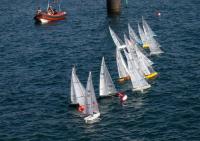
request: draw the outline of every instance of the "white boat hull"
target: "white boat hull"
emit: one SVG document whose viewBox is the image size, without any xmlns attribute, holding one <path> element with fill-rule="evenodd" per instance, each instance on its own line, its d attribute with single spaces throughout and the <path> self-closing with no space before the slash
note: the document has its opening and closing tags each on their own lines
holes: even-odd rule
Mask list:
<svg viewBox="0 0 200 141">
<path fill-rule="evenodd" d="M 152 85 L 148 85 L 146 86 L 135 88 L 133 88 L 132 91 L 141 91 L 142 92 L 146 89 L 150 88 L 151 86 Z"/>
<path fill-rule="evenodd" d="M 164 53 L 163 51 L 160 51 L 156 52 L 150 52 L 150 55 L 156 55 Z"/>
<path fill-rule="evenodd" d="M 43 24 L 45 24 L 49 22 L 49 20 L 44 19 L 40 19 L 40 22 Z"/>
<path fill-rule="evenodd" d="M 88 123 L 92 123 L 98 120 L 100 116 L 100 113 L 95 113 L 97 114 L 90 115 L 84 118 L 85 122 Z"/>
</svg>

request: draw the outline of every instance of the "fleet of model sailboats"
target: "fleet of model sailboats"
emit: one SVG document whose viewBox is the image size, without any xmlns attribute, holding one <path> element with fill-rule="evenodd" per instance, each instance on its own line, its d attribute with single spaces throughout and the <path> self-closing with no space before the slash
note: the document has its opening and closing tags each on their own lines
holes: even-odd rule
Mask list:
<svg viewBox="0 0 200 141">
<path fill-rule="evenodd" d="M 150 27 L 145 19 L 142 16 L 142 26 L 138 25 L 138 29 L 139 37 L 130 25 L 128 23 L 128 30 L 129 36 L 127 37 L 124 33 L 124 42 L 120 39 L 118 35 L 117 35 L 110 26 L 109 29 L 111 36 L 116 46 L 116 61 L 118 73 L 119 79 L 118 77 L 118 82 L 122 84 L 122 83 L 130 81 L 132 85 L 132 91 L 138 91 L 142 92 L 147 89 L 151 87 L 148 80 L 156 78 L 158 74 L 153 67 L 154 62 L 150 61 L 148 53 L 144 50 L 149 49 L 150 55 L 160 54 L 164 52 L 160 49 L 160 45 L 155 39 L 156 35 Z M 82 84 L 77 76 L 75 67 L 73 67 L 71 77 L 71 106 L 76 106 L 80 112 L 81 112 L 85 115 L 84 119 L 86 123 L 93 123 L 97 121 L 100 117 L 100 113 L 93 85 L 91 72 L 89 72 L 89 76 L 87 82 L 86 89 Z M 99 97 L 102 98 L 116 96 L 120 97 L 121 102 L 125 101 L 128 97 L 122 92 L 117 92 L 113 81 L 106 65 L 104 56 L 102 59 L 100 71 L 99 88 Z"/>
</svg>

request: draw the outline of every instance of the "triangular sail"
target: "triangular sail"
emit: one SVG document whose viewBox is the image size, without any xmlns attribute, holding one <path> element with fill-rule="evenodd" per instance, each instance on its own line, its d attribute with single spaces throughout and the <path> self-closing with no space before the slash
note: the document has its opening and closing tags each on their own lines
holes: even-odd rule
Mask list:
<svg viewBox="0 0 200 141">
<path fill-rule="evenodd" d="M 85 100 L 84 100 L 85 98 L 85 94 L 84 96 L 85 92 L 85 89 L 81 83 L 77 75 L 76 76 L 76 72 L 75 68 L 72 68 L 72 72 L 71 83 L 71 100 L 72 104 L 76 104 L 85 105 Z"/>
<path fill-rule="evenodd" d="M 126 35 L 124 33 L 124 38 L 127 51 L 128 49 L 128 54 L 126 52 L 124 48 L 125 55 L 128 55 L 129 55 L 130 58 L 133 59 L 135 65 L 137 69 L 139 69 L 138 62 L 138 60 L 135 48 L 133 46 L 132 42 L 129 40 L 128 39 Z M 129 65 L 127 61 L 128 67 L 129 69 Z"/>
<path fill-rule="evenodd" d="M 128 22 L 128 25 L 129 37 L 138 44 L 142 44 L 142 42 L 137 35 Z"/>
<path fill-rule="evenodd" d="M 151 37 L 156 36 L 156 35 L 152 30 L 144 18 L 142 16 L 142 21 L 143 27 L 145 34 Z"/>
<path fill-rule="evenodd" d="M 138 25 L 138 29 L 139 35 L 141 39 L 143 44 L 146 44 L 147 40 L 147 39 L 143 30 L 139 24 Z"/>
<path fill-rule="evenodd" d="M 120 48 L 124 46 L 124 43 L 123 42 L 112 29 L 113 28 L 109 27 L 109 30 L 112 38 L 116 46 L 116 47 Z"/>
<path fill-rule="evenodd" d="M 144 75 L 148 75 L 151 74 L 151 73 L 142 55 L 138 52 L 137 53 L 138 59 L 138 63 L 140 68 Z"/>
<path fill-rule="evenodd" d="M 107 96 L 107 95 L 116 93 L 116 89 L 113 82 L 109 72 L 105 63 L 104 57 L 103 56 L 101 65 L 100 78 L 100 85 L 99 92 L 100 96 Z"/>
<path fill-rule="evenodd" d="M 147 57 L 145 57 L 147 56 L 142 53 L 144 52 L 140 52 L 142 51 L 136 49 L 136 53 L 140 55 L 141 57 L 142 55 L 142 57 L 146 63 L 148 67 L 149 66 L 152 66 L 154 63 Z"/>
<path fill-rule="evenodd" d="M 71 90 L 70 88 L 71 94 L 70 92 L 71 100 L 72 105 L 73 104 L 77 104 L 77 101 L 75 93 L 74 82 L 73 84 L 74 76 L 75 68 L 72 68 L 71 81 Z"/>
<path fill-rule="evenodd" d="M 142 55 L 144 59 L 147 63 L 149 67 L 150 66 L 154 64 L 146 55 L 148 54 L 144 51 L 146 50 L 144 50 L 140 47 L 137 47 L 139 46 L 135 44 L 135 45 L 131 43 L 133 42 L 130 38 L 131 46 L 131 47 L 135 49 L 135 51 L 140 53 L 141 57 Z"/>
<path fill-rule="evenodd" d="M 95 94 L 93 85 L 91 72 L 90 71 L 89 75 L 86 88 L 86 100 L 85 98 L 86 104 L 86 114 L 91 115 L 95 114 L 93 113 L 96 112 L 94 113 L 99 113 L 98 103 L 97 102 Z"/>
<path fill-rule="evenodd" d="M 128 75 L 128 70 L 127 65 L 119 49 L 116 47 L 116 60 L 118 71 L 119 78 L 127 77 Z"/>
<path fill-rule="evenodd" d="M 160 54 L 164 52 L 160 49 L 161 45 L 153 38 L 155 37 L 151 37 L 148 42 L 149 46 L 150 52 L 151 55 L 158 54 Z"/>
</svg>

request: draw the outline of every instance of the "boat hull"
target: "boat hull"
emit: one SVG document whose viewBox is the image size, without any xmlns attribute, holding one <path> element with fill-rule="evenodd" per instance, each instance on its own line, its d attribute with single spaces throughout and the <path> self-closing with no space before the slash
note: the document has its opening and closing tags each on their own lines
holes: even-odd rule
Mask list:
<svg viewBox="0 0 200 141">
<path fill-rule="evenodd" d="M 151 86 L 152 85 L 148 85 L 146 86 L 135 88 L 133 88 L 132 91 L 139 91 L 143 92 L 145 89 L 149 89 Z"/>
<path fill-rule="evenodd" d="M 99 99 L 103 99 L 115 97 L 118 95 L 115 93 L 110 93 L 112 94 L 105 95 L 101 95 L 97 98 Z"/>
<path fill-rule="evenodd" d="M 130 76 L 126 76 L 128 77 L 123 77 L 118 79 L 117 81 L 119 82 L 117 83 L 124 84 L 126 81 L 131 80 Z"/>
<path fill-rule="evenodd" d="M 148 79 L 154 79 L 159 75 L 157 74 L 159 73 L 155 72 L 148 75 L 145 75 L 145 78 Z"/>
<path fill-rule="evenodd" d="M 148 47 L 149 49 L 149 44 L 145 43 L 143 44 L 143 48 L 147 49 Z"/>
<path fill-rule="evenodd" d="M 45 12 L 41 12 L 41 13 L 35 15 L 34 20 L 35 18 L 36 22 L 44 23 L 48 23 L 53 21 L 57 21 L 64 20 L 66 15 L 66 12 L 57 12 L 56 14 L 52 15 L 50 15 Z"/>
<path fill-rule="evenodd" d="M 96 113 L 92 115 L 90 115 L 84 118 L 86 124 L 87 123 L 93 123 L 99 119 L 100 115 L 100 113 Z"/>
</svg>

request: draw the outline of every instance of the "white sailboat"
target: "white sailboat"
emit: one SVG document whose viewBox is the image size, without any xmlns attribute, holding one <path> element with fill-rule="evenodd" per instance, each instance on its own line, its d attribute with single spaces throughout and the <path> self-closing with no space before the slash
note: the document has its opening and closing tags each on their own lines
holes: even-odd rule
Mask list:
<svg viewBox="0 0 200 141">
<path fill-rule="evenodd" d="M 100 74 L 100 78 L 99 93 L 100 97 L 103 97 L 110 96 L 117 93 L 116 89 L 111 77 L 109 72 L 105 63 L 104 56 L 102 59 Z"/>
<path fill-rule="evenodd" d="M 137 58 L 134 58 L 131 54 L 130 56 L 130 52 L 128 52 L 127 56 L 126 54 L 128 65 L 129 63 L 129 73 L 131 80 L 133 88 L 133 91 L 143 91 L 143 90 L 151 87 L 150 83 L 149 85 L 148 83 L 145 79 L 144 77 L 140 72 L 140 71 L 136 65 L 137 64 L 135 60 L 133 60 Z M 126 46 L 129 46 L 128 40 L 125 40 Z"/>
<path fill-rule="evenodd" d="M 154 32 L 150 27 L 146 21 L 142 15 L 142 21 L 143 29 L 146 35 L 147 33 L 148 35 L 149 36 L 154 37 L 152 36 L 157 36 Z"/>
<path fill-rule="evenodd" d="M 142 43 L 142 42 L 137 35 L 128 22 L 128 25 L 129 37 L 138 44 L 141 45 Z"/>
<path fill-rule="evenodd" d="M 130 79 L 128 71 L 127 65 L 119 49 L 118 48 L 117 46 L 116 49 L 116 60 L 118 72 L 119 77 L 118 81 L 119 83 L 123 83 L 127 80 L 131 80 Z"/>
<path fill-rule="evenodd" d="M 84 118 L 85 122 L 88 123 L 92 123 L 98 120 L 100 116 L 100 114 L 97 101 L 96 98 L 93 85 L 91 72 L 89 72 L 89 75 L 86 88 L 86 91 L 85 96 L 86 94 L 85 103 L 86 103 L 85 114 L 88 115 L 88 116 Z"/>
<path fill-rule="evenodd" d="M 77 75 L 76 76 L 76 72 L 75 67 L 72 68 L 71 81 L 71 91 L 70 96 L 71 94 L 71 105 L 77 105 L 81 106 L 85 105 L 85 89 L 81 83 Z"/>
<path fill-rule="evenodd" d="M 150 50 L 150 55 L 160 54 L 164 52 L 159 48 L 161 47 L 159 43 L 155 40 L 154 36 L 156 36 L 156 34 L 155 34 L 147 23 L 145 19 L 142 17 L 142 21 L 144 33 L 146 37 L 147 41 L 147 44 Z"/>
<path fill-rule="evenodd" d="M 141 39 L 143 44 L 143 48 L 149 48 L 149 46 L 147 42 L 147 37 L 144 32 L 140 25 L 139 24 L 138 22 L 138 29 L 139 35 Z"/>
<path fill-rule="evenodd" d="M 142 71 L 146 79 L 151 79 L 155 78 L 158 74 L 153 68 L 152 66 L 148 64 L 148 63 L 145 59 L 141 52 L 136 51 L 138 59 L 138 63 L 141 71 Z"/>
</svg>

